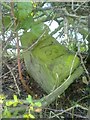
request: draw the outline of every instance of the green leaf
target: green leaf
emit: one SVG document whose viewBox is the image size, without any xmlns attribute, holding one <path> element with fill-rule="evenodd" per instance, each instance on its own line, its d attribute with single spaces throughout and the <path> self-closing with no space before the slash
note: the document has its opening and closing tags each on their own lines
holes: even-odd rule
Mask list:
<svg viewBox="0 0 90 120">
<path fill-rule="evenodd" d="M 33 119 L 35 118 L 34 115 L 30 114 L 29 113 L 29 117 Z"/>
<path fill-rule="evenodd" d="M 21 21 L 18 27 L 18 29 L 22 29 L 26 30 L 30 29 L 31 25 L 33 21 L 33 17 L 31 16 L 28 17 L 24 20 Z"/>
<path fill-rule="evenodd" d="M 3 19 L 3 23 L 6 29 L 10 26 L 11 22 L 10 16 L 5 16 L 1 19 Z M 0 27 L 0 29 L 1 29 L 1 28 Z"/>
<path fill-rule="evenodd" d="M 23 117 L 25 118 L 29 118 L 29 115 L 28 114 L 24 114 Z"/>
<path fill-rule="evenodd" d="M 6 106 L 4 110 L 4 111 L 2 115 L 2 116 L 6 118 L 10 118 L 12 116 L 10 112 L 8 110 Z"/>
<path fill-rule="evenodd" d="M 26 13 L 26 10 L 22 10 L 24 11 L 20 10 L 19 13 L 19 20 L 21 21 L 27 17 L 28 15 L 28 13 Z"/>
<path fill-rule="evenodd" d="M 18 104 L 18 102 L 15 102 L 13 105 L 15 108 Z"/>
<path fill-rule="evenodd" d="M 38 40 L 45 30 L 45 27 L 43 23 L 42 23 L 35 22 L 31 24 L 31 28 L 30 32 L 28 32 L 24 33 L 21 37 L 21 44 L 24 46 L 22 47 L 27 47 L 32 45 L 36 40 Z"/>
<path fill-rule="evenodd" d="M 20 2 L 17 4 L 18 6 L 19 11 L 21 9 L 25 9 L 29 11 L 32 11 L 32 3 L 30 2 Z"/>
<path fill-rule="evenodd" d="M 44 24 L 42 23 L 34 22 L 36 23 L 32 24 L 31 31 L 34 35 L 35 33 L 35 36 L 39 37 L 44 31 Z"/>
<path fill-rule="evenodd" d="M 13 96 L 15 102 L 19 101 L 18 100 L 16 95 Z"/>
<path fill-rule="evenodd" d="M 35 104 L 34 105 L 38 107 L 41 107 L 41 105 L 42 107 L 41 102 L 35 102 Z"/>
<path fill-rule="evenodd" d="M 14 100 L 13 105 L 15 108 L 19 102 L 18 97 L 17 99 L 17 95 L 13 95 Z"/>
<path fill-rule="evenodd" d="M 34 103 L 32 101 L 32 97 L 33 96 L 29 95 L 28 96 L 26 99 L 28 103 Z"/>
<path fill-rule="evenodd" d="M 32 8 L 32 3 L 30 2 L 20 2 L 17 4 L 18 8 L 18 18 L 21 22 L 23 20 L 31 14 Z"/>
<path fill-rule="evenodd" d="M 32 3 L 30 2 L 26 2 L 22 3 L 24 2 L 20 2 L 18 3 L 17 4 L 17 9 L 15 11 L 15 16 L 17 17 L 18 25 L 17 29 L 22 29 L 26 30 L 30 29 L 31 24 L 33 21 L 33 17 L 31 16 L 32 8 Z"/>
<path fill-rule="evenodd" d="M 1 94 L 0 95 L 0 100 L 3 100 L 7 97 L 5 95 Z"/>
<path fill-rule="evenodd" d="M 24 114 L 23 117 L 26 118 L 30 118 L 34 119 L 35 118 L 34 115 L 30 114 Z"/>
<path fill-rule="evenodd" d="M 24 114 L 23 117 L 26 118 L 30 118 L 34 119 L 35 118 L 34 115 L 33 115 L 29 113 L 30 114 Z"/>
<path fill-rule="evenodd" d="M 6 106 L 10 106 L 13 105 L 14 102 L 10 101 L 7 101 L 6 104 Z"/>
</svg>

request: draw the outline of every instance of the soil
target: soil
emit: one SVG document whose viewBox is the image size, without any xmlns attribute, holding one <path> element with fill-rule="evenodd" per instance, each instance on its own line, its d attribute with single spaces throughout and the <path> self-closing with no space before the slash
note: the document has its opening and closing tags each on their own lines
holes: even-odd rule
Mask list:
<svg viewBox="0 0 90 120">
<path fill-rule="evenodd" d="M 2 80 L 2 88 L 3 92 L 7 97 L 7 99 L 12 99 L 14 93 L 15 94 L 20 98 L 22 99 L 26 98 L 29 93 L 27 92 L 22 84 L 20 79 L 19 78 L 18 69 L 17 60 L 15 59 L 10 59 L 10 60 L 6 58 L 6 60 L 5 64 L 1 65 L 3 66 L 2 69 L 2 77 L 3 75 Z M 36 83 L 32 77 L 30 77 L 26 70 L 25 65 L 23 60 L 22 59 L 21 65 L 21 69 L 23 78 L 28 86 L 29 86 L 31 91 L 33 91 L 34 95 L 33 97 L 36 98 L 41 98 L 45 92 L 41 89 L 39 85 Z M 15 79 L 20 91 L 20 95 L 18 95 L 18 91 L 16 85 L 14 81 L 14 79 L 12 75 L 13 72 Z M 8 65 L 10 68 L 10 69 L 6 66 Z M 12 71 L 12 73 L 10 72 Z M 10 70 L 11 68 L 11 71 Z"/>
<path fill-rule="evenodd" d="M 89 83 L 88 85 L 83 82 L 82 79 L 83 76 L 87 76 L 86 75 L 82 75 L 79 79 L 75 80 L 75 82 L 69 86 L 69 87 L 62 95 L 58 97 L 58 99 L 53 102 L 50 106 L 46 107 L 43 111 L 43 117 L 47 119 L 51 112 L 52 110 L 52 115 L 63 111 L 64 110 L 73 106 L 77 103 L 86 108 L 90 105 L 90 87 Z M 7 58 L 3 58 L 4 61 L 2 65 L 2 93 L 7 96 L 6 97 L 7 99 L 11 99 L 13 98 L 13 94 L 15 94 L 21 99 L 25 99 L 29 93 L 25 90 L 19 78 L 17 62 L 17 60 L 13 58 L 9 58 L 5 57 Z M 29 86 L 31 91 L 33 91 L 34 95 L 32 96 L 36 99 L 41 98 L 47 94 L 41 89 L 41 87 L 32 79 L 34 78 L 30 77 L 26 70 L 25 65 L 23 60 L 21 60 L 22 74 L 24 79 Z M 87 111 L 83 109 L 79 108 L 75 108 L 74 111 L 70 110 L 71 111 L 67 111 L 60 116 L 61 117 L 69 118 L 82 119 L 86 119 Z M 19 88 L 20 92 L 20 95 L 18 95 L 18 93 L 15 82 L 14 83 L 14 79 L 12 75 L 12 74 L 13 73 L 14 76 L 17 84 Z M 90 69 L 90 65 L 88 65 L 88 70 Z M 72 113 L 73 111 L 73 115 L 72 117 Z M 11 70 L 10 72 L 10 68 Z"/>
</svg>

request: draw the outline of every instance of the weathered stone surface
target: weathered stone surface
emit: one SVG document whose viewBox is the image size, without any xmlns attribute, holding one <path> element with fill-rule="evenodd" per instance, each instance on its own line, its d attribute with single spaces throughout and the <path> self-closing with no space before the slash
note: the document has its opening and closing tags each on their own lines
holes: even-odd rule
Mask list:
<svg viewBox="0 0 90 120">
<path fill-rule="evenodd" d="M 21 40 L 22 46 L 26 47 L 26 49 L 23 54 L 26 66 L 28 72 L 42 88 L 48 93 L 52 92 L 54 90 L 63 83 L 68 76 L 72 73 L 73 73 L 75 69 L 79 66 L 80 62 L 78 57 L 74 57 L 76 56 L 65 47 L 59 43 L 52 37 L 49 35 L 48 34 L 43 36 L 32 49 L 27 48 L 30 47 L 31 43 L 30 39 L 31 33 L 27 32 L 29 33 L 27 33 L 21 37 Z"/>
</svg>

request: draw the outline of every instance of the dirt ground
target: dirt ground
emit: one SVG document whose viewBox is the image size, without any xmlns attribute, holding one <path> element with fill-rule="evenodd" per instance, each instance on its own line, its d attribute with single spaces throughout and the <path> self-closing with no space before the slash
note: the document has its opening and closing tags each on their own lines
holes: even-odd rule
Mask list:
<svg viewBox="0 0 90 120">
<path fill-rule="evenodd" d="M 87 112 L 84 108 L 84 107 L 87 108 L 90 104 L 90 85 L 85 84 L 82 80 L 83 76 L 85 76 L 86 75 L 82 75 L 79 79 L 75 80 L 76 81 L 72 84 L 70 86 L 62 95 L 49 106 L 43 110 L 43 117 L 45 118 L 49 116 L 52 112 L 52 115 L 55 114 L 59 113 L 65 110 L 66 110 L 60 117 L 80 119 L 86 119 Z M 5 57 L 7 58 L 3 58 L 4 60 L 4 62 L 2 66 L 2 90 L 4 94 L 5 94 L 7 99 L 12 99 L 13 95 L 14 94 L 15 94 L 21 99 L 25 99 L 29 93 L 25 90 L 19 78 L 18 71 L 17 60 L 12 58 L 13 59 L 9 58 Z M 34 80 L 28 74 L 25 67 L 24 61 L 23 60 L 21 61 L 22 73 L 23 77 L 26 82 L 29 86 L 31 91 L 35 92 L 34 93 L 33 97 L 36 99 L 41 98 L 46 95 L 46 94 Z M 78 104 L 83 107 L 75 108 L 72 110 L 67 111 L 69 110 L 66 109 L 70 108 L 76 104 Z M 16 85 L 17 82 L 20 92 L 20 96 L 18 95 L 18 91 Z M 89 69 L 90 65 L 89 67 L 88 65 L 88 71 Z M 16 83 L 15 82 L 16 80 Z"/>
</svg>

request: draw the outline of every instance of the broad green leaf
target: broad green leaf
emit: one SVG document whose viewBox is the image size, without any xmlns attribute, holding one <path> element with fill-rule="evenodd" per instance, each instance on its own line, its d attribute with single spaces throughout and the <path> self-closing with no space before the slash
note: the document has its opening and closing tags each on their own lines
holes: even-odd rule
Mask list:
<svg viewBox="0 0 90 120">
<path fill-rule="evenodd" d="M 34 22 L 36 23 L 32 24 L 31 28 L 31 32 L 34 34 L 36 34 L 34 35 L 38 37 L 42 34 L 40 33 L 43 33 L 44 29 L 44 24 L 42 23 Z"/>
<path fill-rule="evenodd" d="M 22 20 L 19 25 L 18 28 L 18 29 L 22 29 L 27 30 L 31 28 L 31 24 L 33 23 L 33 17 L 31 16 L 28 17 L 24 19 L 26 20 Z"/>
<path fill-rule="evenodd" d="M 1 19 L 3 19 L 3 23 L 6 29 L 10 26 L 11 22 L 10 16 L 5 16 Z M 1 29 L 1 28 L 0 27 L 0 29 Z"/>
<path fill-rule="evenodd" d="M 29 14 L 25 11 L 27 10 L 19 10 L 19 20 L 21 21 L 25 19 L 28 15 Z"/>
<path fill-rule="evenodd" d="M 45 30 L 45 27 L 43 23 L 38 23 L 36 22 L 31 24 L 31 28 L 30 32 L 28 32 L 24 33 L 21 37 L 21 43 L 22 43 L 24 47 L 28 47 L 29 46 L 30 47 L 34 42 L 38 40 Z"/>
<path fill-rule="evenodd" d="M 25 9 L 30 11 L 28 12 L 32 11 L 32 3 L 30 2 L 18 2 L 18 5 L 17 3 L 19 11 L 21 9 Z"/>
<path fill-rule="evenodd" d="M 28 17 L 31 13 L 32 9 L 32 3 L 30 2 L 19 2 L 17 3 L 18 9 L 18 19 L 21 21 Z"/>
</svg>

